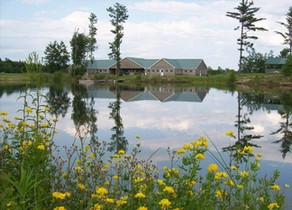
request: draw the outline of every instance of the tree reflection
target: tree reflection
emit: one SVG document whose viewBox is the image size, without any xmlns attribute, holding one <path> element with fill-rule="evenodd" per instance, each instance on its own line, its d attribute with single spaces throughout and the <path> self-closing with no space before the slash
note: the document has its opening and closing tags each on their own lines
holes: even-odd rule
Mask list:
<svg viewBox="0 0 292 210">
<path fill-rule="evenodd" d="M 112 152 L 114 151 L 118 152 L 120 150 L 127 150 L 128 143 L 127 139 L 123 136 L 124 132 L 124 130 L 121 115 L 120 116 L 121 102 L 120 89 L 117 85 L 116 88 L 116 99 L 114 102 L 110 102 L 108 107 L 111 109 L 110 116 L 109 118 L 114 120 L 115 125 L 113 127 L 111 130 L 114 132 L 111 137 L 111 141 L 109 144 L 108 150 Z"/>
<path fill-rule="evenodd" d="M 69 95 L 68 97 L 69 92 L 64 90 L 63 85 L 61 85 L 56 86 L 51 86 L 49 87 L 49 91 L 47 94 L 47 100 L 49 107 L 50 105 L 50 110 L 51 114 L 57 118 L 57 120 L 59 116 L 65 117 L 66 114 L 70 105 L 70 100 Z"/>
<path fill-rule="evenodd" d="M 73 108 L 71 118 L 73 120 L 78 137 L 82 140 L 89 134 L 91 137 L 91 142 L 98 142 L 98 139 L 96 134 L 97 130 L 97 126 L 96 124 L 97 120 L 96 116 L 97 112 L 94 108 L 94 106 L 95 102 L 93 97 L 89 98 L 87 92 L 86 88 L 78 85 L 74 87 L 72 91 L 74 95 L 73 103 L 72 104 Z"/>
<path fill-rule="evenodd" d="M 245 147 L 259 147 L 257 144 L 250 142 L 255 139 L 259 139 L 264 136 L 258 135 L 254 135 L 248 132 L 253 130 L 255 128 L 254 127 L 250 125 L 251 121 L 249 116 L 253 111 L 254 109 L 259 107 L 257 104 L 253 103 L 250 110 L 248 107 L 248 109 L 250 113 L 242 113 L 243 109 L 242 110 L 243 105 L 246 105 L 248 101 L 249 103 L 248 97 L 243 97 L 242 93 L 238 92 L 238 111 L 237 116 L 236 114 L 237 119 L 235 123 L 235 127 L 237 128 L 237 141 L 232 145 L 223 148 L 223 151 L 228 151 L 232 152 L 232 157 L 233 157 L 235 161 L 240 162 L 246 161 L 248 156 L 252 156 L 252 153 L 245 153 L 243 156 L 242 151 L 243 151 Z"/>
<path fill-rule="evenodd" d="M 292 94 L 290 93 L 283 93 L 280 98 L 280 100 L 283 106 L 283 110 L 279 110 L 278 113 L 280 114 L 283 121 L 281 122 L 280 123 L 280 128 L 277 130 L 271 133 L 272 135 L 276 134 L 280 134 L 283 136 L 278 140 L 277 140 L 272 143 L 280 143 L 281 145 L 280 151 L 281 151 L 283 159 L 285 158 L 287 153 L 291 152 L 292 140 Z"/>
</svg>

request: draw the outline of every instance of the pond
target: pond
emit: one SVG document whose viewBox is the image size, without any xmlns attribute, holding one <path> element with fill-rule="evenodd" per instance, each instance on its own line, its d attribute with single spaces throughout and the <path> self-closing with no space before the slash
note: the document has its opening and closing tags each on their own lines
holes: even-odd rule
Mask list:
<svg viewBox="0 0 292 210">
<path fill-rule="evenodd" d="M 253 146 L 255 153 L 263 153 L 263 158 L 261 165 L 261 173 L 270 175 L 276 169 L 281 172 L 280 181 L 281 187 L 288 183 L 291 187 L 287 191 L 288 198 L 292 202 L 292 180 L 291 176 L 292 166 L 292 156 L 291 152 L 292 138 L 292 90 L 270 91 L 249 90 L 240 92 L 213 88 L 182 85 L 133 85 L 129 86 L 117 84 L 102 84 L 89 86 L 75 85 L 50 85 L 42 87 L 42 93 L 46 96 L 52 112 L 58 119 L 57 129 L 58 133 L 54 139 L 57 145 L 63 146 L 71 144 L 77 136 L 85 136 L 92 132 L 98 140 L 109 142 L 113 150 L 130 149 L 139 142 L 142 148 L 142 156 L 147 160 L 150 156 L 161 167 L 169 161 L 169 157 L 166 152 L 167 148 L 178 149 L 184 144 L 201 136 L 207 136 L 223 154 L 223 150 L 236 150 L 240 144 Z M 17 99 L 20 95 L 20 90 L 26 85 L 16 85 L 6 84 L 0 86 L 0 111 L 6 111 L 10 114 L 17 114 L 17 110 L 22 108 L 22 101 Z M 237 138 L 242 140 L 241 142 L 227 138 L 225 134 L 226 130 L 234 130 Z M 210 158 L 205 161 L 206 165 L 214 161 Z M 113 140 L 114 133 L 118 137 L 118 141 Z M 209 149 L 216 153 L 215 147 Z"/>
</svg>

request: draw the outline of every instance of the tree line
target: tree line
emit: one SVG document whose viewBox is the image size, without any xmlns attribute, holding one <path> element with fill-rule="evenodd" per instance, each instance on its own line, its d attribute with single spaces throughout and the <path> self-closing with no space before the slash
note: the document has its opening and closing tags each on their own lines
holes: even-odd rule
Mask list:
<svg viewBox="0 0 292 210">
<path fill-rule="evenodd" d="M 45 54 L 44 61 L 44 70 L 51 73 L 56 71 L 68 69 L 70 58 L 73 64 L 69 67 L 69 71 L 75 75 L 81 75 L 85 73 L 87 66 L 93 64 L 94 60 L 94 53 L 97 48 L 96 42 L 97 26 L 97 16 L 92 12 L 89 17 L 89 34 L 81 33 L 77 29 L 70 40 L 71 54 L 68 51 L 67 47 L 63 41 L 57 42 L 56 40 L 47 44 L 44 54 Z M 234 30 L 241 31 L 237 40 L 239 55 L 239 72 L 248 72 L 257 73 L 264 72 L 264 64 L 267 58 L 273 56 L 272 53 L 264 54 L 256 52 L 252 40 L 258 39 L 254 32 L 261 31 L 268 31 L 263 27 L 257 26 L 260 21 L 266 20 L 266 18 L 260 18 L 256 17 L 256 13 L 261 9 L 254 6 L 254 2 L 250 0 L 241 0 L 238 6 L 234 8 L 234 11 L 226 13 L 226 16 L 237 20 L 239 24 Z M 117 71 L 114 73 L 119 74 L 121 57 L 121 48 L 122 39 L 124 35 L 123 31 L 124 29 L 123 24 L 129 17 L 127 8 L 123 5 L 116 2 L 113 6 L 106 9 L 111 19 L 110 21 L 113 27 L 111 31 L 115 36 L 113 41 L 108 44 L 111 51 L 108 55 L 109 57 L 117 62 Z M 288 70 L 292 68 L 292 57 L 291 53 L 292 49 L 292 5 L 286 15 L 286 22 L 277 22 L 288 30 L 285 32 L 274 31 L 278 34 L 282 36 L 284 40 L 283 44 L 289 47 L 282 50 L 279 56 L 287 58 Z M 0 72 L 21 72 L 24 70 L 24 66 L 23 62 L 15 62 L 8 59 L 2 60 L 0 58 Z M 292 74 L 292 69 L 291 71 L 287 73 Z"/>
</svg>

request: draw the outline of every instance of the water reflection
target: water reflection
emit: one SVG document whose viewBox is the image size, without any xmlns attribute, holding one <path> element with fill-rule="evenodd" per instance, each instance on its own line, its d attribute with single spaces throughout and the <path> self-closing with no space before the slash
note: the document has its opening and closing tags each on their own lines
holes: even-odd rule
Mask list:
<svg viewBox="0 0 292 210">
<path fill-rule="evenodd" d="M 158 86 L 132 86 L 119 85 L 115 86 L 91 86 L 87 87 L 88 93 L 91 96 L 95 98 L 106 98 L 110 99 L 117 98 L 117 93 L 123 101 L 128 102 L 140 101 L 149 100 L 164 102 L 180 101 L 183 102 L 202 102 L 209 90 L 209 88 L 203 87 L 183 87 L 170 85 Z M 118 87 L 119 91 L 115 91 Z"/>
<path fill-rule="evenodd" d="M 110 119 L 114 120 L 114 125 L 112 129 L 111 130 L 113 133 L 111 137 L 111 141 L 109 144 L 108 150 L 112 152 L 115 151 L 117 154 L 119 150 L 123 150 L 125 151 L 127 150 L 128 142 L 124 135 L 124 129 L 122 119 L 120 112 L 121 108 L 121 93 L 120 88 L 119 86 L 115 86 L 115 93 L 116 97 L 115 101 L 109 103 L 109 107 L 111 111 L 110 114 Z"/>
<path fill-rule="evenodd" d="M 235 125 L 237 132 L 237 141 L 229 145 L 219 146 L 227 151 L 235 151 L 249 145 L 256 147 L 271 144 L 278 144 L 283 159 L 291 152 L 292 141 L 291 137 L 292 127 L 291 123 L 292 115 L 292 96 L 289 90 L 284 90 L 267 93 L 254 90 L 240 93 L 227 91 L 218 92 L 214 90 L 211 96 L 209 87 L 193 87 L 177 85 L 133 85 L 129 86 L 117 84 L 117 85 L 72 86 L 54 85 L 45 87 L 48 102 L 51 107 L 51 114 L 57 118 L 64 118 L 60 126 L 67 126 L 67 130 L 74 128 L 78 137 L 90 136 L 92 141 L 98 141 L 97 132 L 97 114 L 99 109 L 102 120 L 98 123 L 110 136 L 102 136 L 103 140 L 111 139 L 110 143 L 112 151 L 116 151 L 120 149 L 126 149 L 129 145 L 128 133 L 133 132 L 134 127 L 137 131 L 133 135 L 148 135 L 153 131 L 168 129 L 168 134 L 170 139 L 181 135 L 194 136 L 193 130 L 204 129 L 211 134 L 216 129 L 227 130 L 236 116 Z M 10 85 L 6 84 L 0 86 L 1 110 L 19 110 L 9 103 L 8 99 L 16 101 L 17 94 L 24 85 Z M 74 125 L 70 126 L 66 117 L 69 115 Z M 263 117 L 271 119 L 270 124 L 265 124 Z M 216 99 L 221 105 L 216 106 Z M 236 99 L 232 94 L 238 94 Z M 236 112 L 226 110 L 232 110 L 236 109 Z M 263 131 L 269 129 L 268 133 Z"/>
<path fill-rule="evenodd" d="M 223 148 L 223 151 L 226 151 L 231 152 L 235 161 L 240 162 L 246 161 L 248 156 L 252 156 L 254 154 L 250 153 L 247 153 L 243 155 L 241 154 L 244 148 L 250 146 L 254 148 L 255 147 L 260 147 L 255 143 L 251 141 L 258 139 L 259 139 L 263 137 L 263 135 L 256 135 L 251 133 L 251 132 L 254 128 L 252 125 L 250 117 L 252 114 L 254 110 L 258 110 L 261 106 L 260 100 L 257 100 L 258 99 L 257 95 L 251 94 L 242 93 L 238 92 L 237 101 L 237 112 L 235 126 L 237 130 L 237 141 L 232 145 Z M 242 114 L 243 110 L 243 106 L 247 106 L 247 112 Z M 251 98 L 256 100 L 251 100 L 250 100 Z"/>
<path fill-rule="evenodd" d="M 47 101 L 50 108 L 50 111 L 53 116 L 57 119 L 61 116 L 64 118 L 68 111 L 68 109 L 71 105 L 71 103 L 69 95 L 69 91 L 64 89 L 63 86 L 64 85 L 55 85 L 57 86 L 53 86 L 49 87 L 49 89 L 46 98 L 47 96 Z"/>
<path fill-rule="evenodd" d="M 86 137 L 87 137 L 89 134 L 91 138 L 91 142 L 98 142 L 97 131 L 97 115 L 96 117 L 97 112 L 94 107 L 95 102 L 93 97 L 89 97 L 86 88 L 82 86 L 76 85 L 78 86 L 73 86 L 72 90 L 73 96 L 74 94 L 72 105 L 72 110 L 71 119 L 73 120 L 75 127 L 76 131 L 76 135 L 78 136 L 81 141 Z"/>
<path fill-rule="evenodd" d="M 277 110 L 279 115 L 280 115 L 282 120 L 282 121 L 278 123 L 280 124 L 280 128 L 275 131 L 274 130 L 271 134 L 275 135 L 276 134 L 280 134 L 281 138 L 273 142 L 274 143 L 280 144 L 280 150 L 282 154 L 282 157 L 285 158 L 288 152 L 291 152 L 292 138 L 292 105 L 291 107 L 292 101 L 292 93 L 290 92 L 285 92 L 280 95 L 279 99 L 279 103 L 282 104 L 282 109 Z"/>
</svg>

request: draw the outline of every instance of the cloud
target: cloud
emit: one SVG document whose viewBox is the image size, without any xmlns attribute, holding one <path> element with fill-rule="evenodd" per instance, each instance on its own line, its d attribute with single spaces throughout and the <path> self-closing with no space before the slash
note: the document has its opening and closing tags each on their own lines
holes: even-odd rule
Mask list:
<svg viewBox="0 0 292 210">
<path fill-rule="evenodd" d="M 53 42 L 55 40 L 60 41 L 60 40 L 64 41 L 67 45 L 68 49 L 70 49 L 69 42 L 75 30 L 79 29 L 79 32 L 86 32 L 89 23 L 88 18 L 90 14 L 89 12 L 79 11 L 74 11 L 66 16 L 60 19 L 50 19 L 46 18 L 36 19 L 30 22 L 18 20 L 10 20 L 0 19 L 0 25 L 1 29 L 0 34 L 1 55 L 5 54 L 6 57 L 13 59 L 14 56 L 19 56 L 19 54 L 15 54 L 15 52 L 22 52 L 22 57 L 26 57 L 31 51 L 35 51 L 42 56 L 46 46 L 49 42 Z M 3 41 L 5 38 L 6 42 Z"/>
<path fill-rule="evenodd" d="M 239 53 L 237 47 L 236 41 L 239 36 L 239 31 L 232 30 L 238 25 L 238 21 L 226 16 L 226 11 L 232 11 L 239 4 L 233 1 L 220 0 L 208 1 L 197 1 L 187 2 L 171 0 L 168 1 L 156 0 L 143 1 L 136 1 L 127 4 L 130 17 L 124 25 L 125 29 L 121 51 L 123 57 L 132 56 L 150 58 L 168 57 L 171 58 L 203 58 L 208 66 L 215 68 L 219 66 L 226 68 L 237 68 Z M 1 28 L 0 33 L 0 57 L 6 57 L 19 59 L 24 58 L 33 50 L 42 54 L 46 46 L 50 41 L 63 40 L 69 48 L 69 42 L 75 30 L 79 28 L 79 32 L 86 32 L 88 27 L 88 17 L 92 8 L 83 7 L 84 9 L 75 2 L 75 7 L 66 7 L 68 13 L 64 12 L 64 17 L 59 16 L 63 14 L 54 15 L 54 11 L 47 8 L 34 8 L 38 10 L 33 12 L 33 17 L 32 21 L 17 19 L 6 19 L 1 16 L 0 24 Z M 261 7 L 258 16 L 268 18 L 260 23 L 270 31 L 255 33 L 260 38 L 255 41 L 256 50 L 260 52 L 266 53 L 272 50 L 277 54 L 284 47 L 282 37 L 274 33 L 275 30 L 281 31 L 286 30 L 281 25 L 276 23 L 276 21 L 284 21 L 290 0 L 282 0 L 280 4 L 275 4 L 270 0 L 260 0 L 255 2 L 255 6 Z M 108 42 L 113 41 L 113 35 L 110 31 L 112 28 L 106 14 L 104 9 L 97 8 L 97 10 L 102 12 L 96 14 L 99 19 L 97 25 L 97 44 L 99 48 L 95 53 L 96 58 L 104 59 L 108 57 L 109 49 Z M 34 4 L 48 2 L 48 0 L 23 0 L 22 2 Z M 16 54 L 11 52 L 21 52 Z"/>
<path fill-rule="evenodd" d="M 189 3 L 174 1 L 169 1 L 163 2 L 159 0 L 154 0 L 150 1 L 138 2 L 133 5 L 133 9 L 148 11 L 160 13 L 164 13 L 175 14 L 175 15 L 179 14 L 183 15 L 188 14 L 194 14 L 194 12 L 198 11 L 202 8 L 201 7 L 199 4 L 193 3 Z"/>
<path fill-rule="evenodd" d="M 22 3 L 31 4 L 41 4 L 48 3 L 52 0 L 18 0 Z"/>
</svg>

